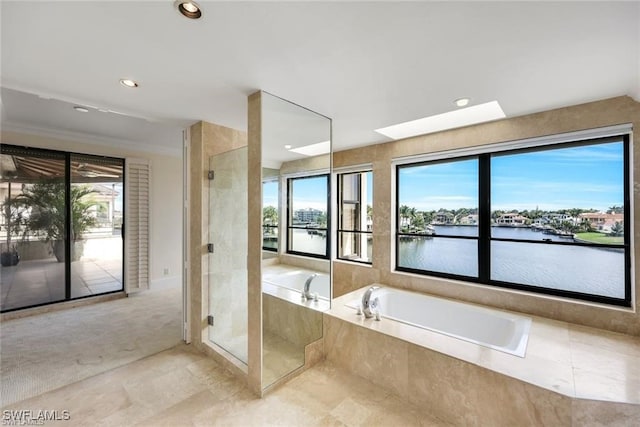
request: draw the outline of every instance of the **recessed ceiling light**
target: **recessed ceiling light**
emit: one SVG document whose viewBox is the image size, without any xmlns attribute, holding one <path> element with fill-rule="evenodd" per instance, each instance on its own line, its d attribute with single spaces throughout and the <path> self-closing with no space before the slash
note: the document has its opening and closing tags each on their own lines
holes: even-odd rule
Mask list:
<svg viewBox="0 0 640 427">
<path fill-rule="evenodd" d="M 90 111 L 87 108 L 79 106 L 75 106 L 72 108 L 76 111 L 84 113 L 88 113 Z"/>
<path fill-rule="evenodd" d="M 457 106 L 460 107 L 464 107 L 468 105 L 470 101 L 470 99 L 468 98 L 459 98 L 454 101 Z"/>
<path fill-rule="evenodd" d="M 330 153 L 330 141 L 324 141 L 322 142 L 308 145 L 291 149 L 290 151 L 300 154 L 308 156 L 313 156 Z"/>
<path fill-rule="evenodd" d="M 287 145 L 289 144 L 285 145 L 284 144 L 284 148 L 288 150 L 290 150 L 292 147 L 292 145 Z"/>
<path fill-rule="evenodd" d="M 441 131 L 504 118 L 507 117 L 496 100 L 486 103 L 477 105 L 419 119 L 390 126 L 384 128 L 376 129 L 375 131 L 393 139 L 399 139 Z"/>
<path fill-rule="evenodd" d="M 131 88 L 135 88 L 139 86 L 138 83 L 132 80 L 128 79 L 120 79 L 120 84 L 126 87 Z"/>
<path fill-rule="evenodd" d="M 189 1 L 179 0 L 175 2 L 175 3 L 180 13 L 184 16 L 191 19 L 198 19 L 202 16 L 202 12 L 198 4 L 193 1 Z"/>
</svg>

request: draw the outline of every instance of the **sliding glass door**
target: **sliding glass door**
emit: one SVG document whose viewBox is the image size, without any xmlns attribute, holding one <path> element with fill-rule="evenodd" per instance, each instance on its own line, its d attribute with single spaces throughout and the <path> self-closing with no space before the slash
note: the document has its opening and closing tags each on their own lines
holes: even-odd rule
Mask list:
<svg viewBox="0 0 640 427">
<path fill-rule="evenodd" d="M 1 221 L 0 230 L 2 265 L 0 272 L 0 304 L 2 312 L 94 295 L 123 290 L 122 234 L 123 190 L 123 160 L 14 146 L 3 144 L 1 150 L 2 174 L 0 182 Z"/>
<path fill-rule="evenodd" d="M 123 177 L 123 160 L 71 154 L 71 238 L 73 243 L 71 247 L 71 298 L 122 290 L 123 278 L 123 241 L 122 237 Z"/>
<path fill-rule="evenodd" d="M 66 300 L 66 270 L 63 261 L 67 242 L 65 234 L 65 157 L 64 153 L 25 149 L 16 147 L 10 148 L 3 144 L 1 157 L 2 169 L 2 179 L 0 189 L 0 200 L 2 204 L 2 227 L 0 234 L 2 240 L 0 280 L 1 296 L 1 310 L 5 311 Z"/>
</svg>

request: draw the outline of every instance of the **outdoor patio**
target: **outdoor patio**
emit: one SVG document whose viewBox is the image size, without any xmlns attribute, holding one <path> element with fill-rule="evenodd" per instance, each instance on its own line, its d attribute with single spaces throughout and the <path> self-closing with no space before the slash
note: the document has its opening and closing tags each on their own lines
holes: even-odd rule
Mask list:
<svg viewBox="0 0 640 427">
<path fill-rule="evenodd" d="M 64 300 L 65 296 L 64 263 L 58 262 L 54 256 L 46 259 L 20 261 L 16 266 L 0 267 L 0 306 L 2 311 L 52 302 Z M 84 255 L 80 260 L 71 263 L 71 298 L 75 298 L 92 295 L 101 294 L 122 289 L 122 240 L 120 236 L 88 239 L 85 245 Z"/>
</svg>

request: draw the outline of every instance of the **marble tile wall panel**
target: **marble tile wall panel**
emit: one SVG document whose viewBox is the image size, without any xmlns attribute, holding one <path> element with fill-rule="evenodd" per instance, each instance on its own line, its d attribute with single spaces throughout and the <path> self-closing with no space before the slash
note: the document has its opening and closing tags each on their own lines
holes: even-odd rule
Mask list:
<svg viewBox="0 0 640 427">
<path fill-rule="evenodd" d="M 403 398 L 407 399 L 409 391 L 409 363 L 408 359 L 409 344 L 404 341 L 368 330 L 330 316 L 324 315 L 324 332 L 323 336 L 326 360 L 355 374 L 363 377 Z"/>
<path fill-rule="evenodd" d="M 617 403 L 587 400 L 575 400 L 572 405 L 572 411 L 573 417 L 572 422 L 572 426 L 577 427 L 585 426 L 598 427 L 621 427 L 636 426 L 640 425 L 640 405 Z"/>
<path fill-rule="evenodd" d="M 263 298 L 263 325 L 265 333 L 268 332 L 279 336 L 285 340 L 303 349 L 307 345 L 321 338 L 323 331 L 323 324 L 322 313 L 281 299 L 264 293 Z"/>
<path fill-rule="evenodd" d="M 499 426 L 532 425 L 567 426 L 571 424 L 571 399 L 482 368 L 427 349 L 409 346 L 409 401 L 427 409 L 437 417 L 448 421 L 456 425 L 479 426 L 486 425 Z"/>
<path fill-rule="evenodd" d="M 388 320 L 377 322 L 356 316 L 347 308 L 339 306 L 352 298 L 351 294 L 338 299 L 330 312 L 324 315 L 324 348 L 327 361 L 366 379 L 453 425 L 490 425 L 494 426 L 537 425 L 567 426 L 572 425 L 636 425 L 640 410 L 637 362 L 640 358 L 640 345 L 636 337 L 539 318 L 533 318 L 526 358 L 521 358 L 426 331 L 433 348 L 392 337 L 391 331 L 398 333 L 407 326 Z"/>
<path fill-rule="evenodd" d="M 313 258 L 302 256 L 284 254 L 280 254 L 278 258 L 280 264 L 284 264 L 302 268 L 315 271 L 329 273 L 331 266 L 330 262 L 326 260 Z"/>
</svg>

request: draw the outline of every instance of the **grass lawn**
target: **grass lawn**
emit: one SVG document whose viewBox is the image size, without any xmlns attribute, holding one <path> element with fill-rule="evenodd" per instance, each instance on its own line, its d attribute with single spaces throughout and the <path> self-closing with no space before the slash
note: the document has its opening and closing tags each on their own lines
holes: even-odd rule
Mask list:
<svg viewBox="0 0 640 427">
<path fill-rule="evenodd" d="M 578 239 L 590 242 L 601 244 L 624 244 L 623 236 L 612 237 L 605 234 L 594 232 L 590 232 L 588 233 L 578 233 L 574 236 Z"/>
</svg>

